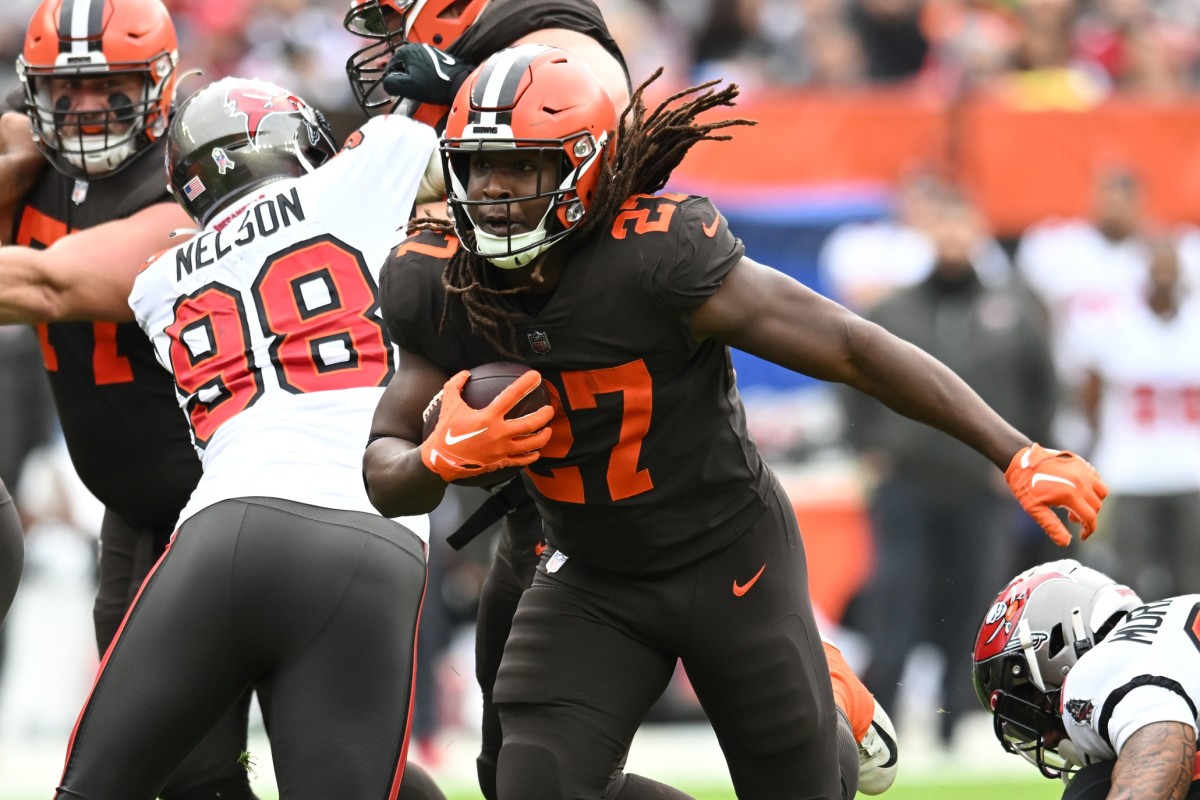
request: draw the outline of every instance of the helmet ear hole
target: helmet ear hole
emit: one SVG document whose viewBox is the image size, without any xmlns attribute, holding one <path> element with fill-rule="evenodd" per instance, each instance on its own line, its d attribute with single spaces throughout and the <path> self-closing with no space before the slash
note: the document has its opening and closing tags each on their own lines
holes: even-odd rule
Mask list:
<svg viewBox="0 0 1200 800">
<path fill-rule="evenodd" d="M 1056 657 L 1066 645 L 1062 623 L 1054 624 L 1051 630 L 1048 645 L 1048 650 L 1050 658 Z"/>
<path fill-rule="evenodd" d="M 1128 612 L 1123 611 L 1110 616 L 1095 632 L 1095 641 L 1098 642 L 1103 640 L 1126 616 Z"/>
</svg>

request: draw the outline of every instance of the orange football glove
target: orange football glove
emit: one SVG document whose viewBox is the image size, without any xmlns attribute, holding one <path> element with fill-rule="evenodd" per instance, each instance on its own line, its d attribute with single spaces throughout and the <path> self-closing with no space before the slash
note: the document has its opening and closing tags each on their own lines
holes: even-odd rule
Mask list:
<svg viewBox="0 0 1200 800">
<path fill-rule="evenodd" d="M 420 447 L 422 460 L 425 466 L 448 482 L 514 466 L 527 466 L 540 458 L 539 450 L 550 440 L 551 432 L 547 426 L 554 415 L 553 407 L 547 405 L 527 415 L 508 420 L 504 416 L 541 383 L 541 375 L 532 370 L 523 374 L 501 392 L 485 409 L 472 409 L 461 397 L 461 389 L 470 376 L 465 369 L 448 380 L 441 393 L 441 408 L 436 426 Z"/>
<path fill-rule="evenodd" d="M 1035 443 L 1020 450 L 1014 456 L 1005 472 L 1005 476 L 1012 491 L 1024 509 L 1036 520 L 1055 543 L 1065 547 L 1071 540 L 1071 534 L 1052 510 L 1050 506 L 1062 506 L 1068 510 L 1068 519 L 1081 523 L 1081 538 L 1086 539 L 1095 530 L 1097 515 L 1108 489 L 1092 465 L 1072 452 L 1047 449 Z"/>
</svg>

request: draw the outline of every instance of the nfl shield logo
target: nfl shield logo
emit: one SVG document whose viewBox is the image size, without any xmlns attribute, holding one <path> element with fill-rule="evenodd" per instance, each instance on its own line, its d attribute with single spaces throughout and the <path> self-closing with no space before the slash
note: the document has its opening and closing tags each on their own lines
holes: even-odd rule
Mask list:
<svg viewBox="0 0 1200 800">
<path fill-rule="evenodd" d="M 550 342 L 547 333 L 543 331 L 534 331 L 526 334 L 531 348 L 535 354 L 543 355 L 549 352 L 551 348 Z"/>
</svg>

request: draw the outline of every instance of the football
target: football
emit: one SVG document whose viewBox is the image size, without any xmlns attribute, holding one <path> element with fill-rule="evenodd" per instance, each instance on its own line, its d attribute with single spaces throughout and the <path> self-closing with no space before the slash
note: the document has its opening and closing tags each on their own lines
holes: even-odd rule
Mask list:
<svg viewBox="0 0 1200 800">
<path fill-rule="evenodd" d="M 462 389 L 463 400 L 472 408 L 483 409 L 517 378 L 532 368 L 525 365 L 511 362 L 492 362 L 469 369 L 470 376 Z M 505 482 L 519 473 L 522 467 L 511 467 L 468 478 L 453 481 L 458 485 L 490 488 Z M 529 414 L 551 401 L 549 393 L 543 382 L 519 402 L 506 417 L 511 419 Z M 424 419 L 423 438 L 427 438 L 436 427 L 440 410 L 440 398 L 427 409 Z"/>
</svg>

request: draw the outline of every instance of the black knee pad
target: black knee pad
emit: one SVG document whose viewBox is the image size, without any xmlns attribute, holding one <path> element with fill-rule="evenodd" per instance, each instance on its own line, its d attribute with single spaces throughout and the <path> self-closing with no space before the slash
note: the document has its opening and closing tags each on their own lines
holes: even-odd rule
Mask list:
<svg viewBox="0 0 1200 800">
<path fill-rule="evenodd" d="M 859 774 L 859 766 L 858 747 L 848 720 L 840 708 L 838 708 L 836 732 L 838 761 L 840 770 L 843 800 L 849 800 L 854 797 L 858 790 Z"/>
<path fill-rule="evenodd" d="M 496 773 L 497 795 L 500 800 L 560 800 L 571 795 L 562 772 L 557 753 L 540 745 L 518 742 L 505 742 L 500 751 Z"/>
</svg>

